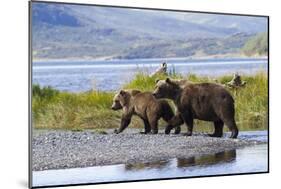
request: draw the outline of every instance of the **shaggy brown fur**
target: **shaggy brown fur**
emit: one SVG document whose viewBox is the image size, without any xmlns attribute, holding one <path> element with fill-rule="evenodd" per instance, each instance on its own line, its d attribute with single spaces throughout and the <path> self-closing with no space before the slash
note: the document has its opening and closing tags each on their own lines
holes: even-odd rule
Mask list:
<svg viewBox="0 0 281 189">
<path fill-rule="evenodd" d="M 115 130 L 115 133 L 120 133 L 130 124 L 132 116 L 135 115 L 139 116 L 143 120 L 145 129 L 144 134 L 150 133 L 152 128 L 152 134 L 158 134 L 158 121 L 161 117 L 167 122 L 173 118 L 174 114 L 170 106 L 167 101 L 163 100 L 158 100 L 153 96 L 151 92 L 141 92 L 137 90 L 122 90 L 114 96 L 113 102 L 112 109 L 115 110 L 123 109 L 123 113 L 119 130 Z M 180 125 L 175 130 L 176 134 L 180 133 Z"/>
<path fill-rule="evenodd" d="M 210 121 L 214 122 L 215 132 L 209 136 L 217 137 L 221 137 L 223 133 L 223 125 L 226 124 L 231 132 L 231 138 L 236 138 L 238 135 L 238 129 L 236 125 L 234 117 L 235 115 L 234 100 L 229 92 L 222 86 L 217 84 L 209 83 L 199 83 L 197 84 L 189 82 L 185 80 L 178 81 L 167 78 L 166 80 L 161 80 L 156 82 L 156 88 L 153 94 L 156 98 L 167 98 L 173 100 L 177 108 L 178 113 L 176 115 L 169 123 L 166 130 L 166 133 L 169 133 L 172 128 L 181 124 L 186 123 L 188 130 L 187 135 L 190 136 L 192 135 L 193 127 L 193 119 L 197 119 L 206 121 Z"/>
</svg>

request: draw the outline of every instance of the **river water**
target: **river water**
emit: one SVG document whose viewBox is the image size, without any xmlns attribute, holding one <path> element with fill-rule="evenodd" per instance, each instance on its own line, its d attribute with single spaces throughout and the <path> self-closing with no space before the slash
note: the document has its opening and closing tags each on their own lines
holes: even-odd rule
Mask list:
<svg viewBox="0 0 281 189">
<path fill-rule="evenodd" d="M 43 186 L 60 185 L 73 184 L 94 183 L 98 183 L 119 181 L 140 180 L 150 179 L 203 176 L 232 174 L 247 173 L 268 172 L 268 145 L 266 143 L 232 150 L 224 151 L 218 153 L 195 157 L 187 158 L 177 158 L 154 162 L 130 164 L 125 164 L 106 166 L 99 166 L 83 168 L 64 169 L 58 170 L 34 171 L 33 174 L 33 186 Z M 246 132 L 240 132 L 239 139 L 268 142 L 268 131 L 248 131 Z"/>
<path fill-rule="evenodd" d="M 78 61 L 34 62 L 32 66 L 33 76 L 32 80 L 34 84 L 39 84 L 42 86 L 51 86 L 59 90 L 64 91 L 76 92 L 87 91 L 93 89 L 104 91 L 110 91 L 119 89 L 133 78 L 136 73 L 141 72 L 149 74 L 154 72 L 165 59 L 140 59 L 136 60 L 122 60 L 100 61 Z M 185 75 L 190 73 L 200 75 L 213 77 L 228 74 L 232 74 L 236 72 L 240 74 L 253 74 L 259 71 L 267 71 L 267 67 L 268 59 L 253 59 L 245 58 L 243 59 L 204 59 L 200 60 L 190 59 L 171 59 L 167 60 L 169 72 L 174 69 L 178 73 Z"/>
</svg>

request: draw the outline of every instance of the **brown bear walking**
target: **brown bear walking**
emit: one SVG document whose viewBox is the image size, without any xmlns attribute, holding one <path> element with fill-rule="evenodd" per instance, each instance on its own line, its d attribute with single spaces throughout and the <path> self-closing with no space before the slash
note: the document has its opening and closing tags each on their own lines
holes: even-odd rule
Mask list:
<svg viewBox="0 0 281 189">
<path fill-rule="evenodd" d="M 235 115 L 234 100 L 229 92 L 224 88 L 220 85 L 211 83 L 199 83 L 197 84 L 189 82 L 185 80 L 176 81 L 168 78 L 165 80 L 156 81 L 156 88 L 153 94 L 156 98 L 167 98 L 173 100 L 177 108 L 178 113 L 176 115 L 169 123 L 167 127 L 165 132 L 166 134 L 170 133 L 170 130 L 175 127 L 184 123 L 186 123 L 188 129 L 187 136 L 191 136 L 193 129 L 193 119 L 197 119 L 206 121 L 210 121 L 214 122 L 215 132 L 209 136 L 216 137 L 221 137 L 223 134 L 223 127 L 225 123 L 230 130 L 231 134 L 230 138 L 237 138 L 238 134 L 238 129 L 236 125 L 234 117 Z"/>
<path fill-rule="evenodd" d="M 161 117 L 167 122 L 171 120 L 175 116 L 170 106 L 167 101 L 163 100 L 158 100 L 153 96 L 151 92 L 141 92 L 137 90 L 122 90 L 114 96 L 113 102 L 112 109 L 115 110 L 123 109 L 123 111 L 120 128 L 117 130 L 115 130 L 115 133 L 121 133 L 130 123 L 132 116 L 135 115 L 139 116 L 143 120 L 145 129 L 144 134 L 150 133 L 152 128 L 152 134 L 158 134 L 158 121 Z M 175 130 L 175 134 L 180 133 L 180 125 Z"/>
</svg>

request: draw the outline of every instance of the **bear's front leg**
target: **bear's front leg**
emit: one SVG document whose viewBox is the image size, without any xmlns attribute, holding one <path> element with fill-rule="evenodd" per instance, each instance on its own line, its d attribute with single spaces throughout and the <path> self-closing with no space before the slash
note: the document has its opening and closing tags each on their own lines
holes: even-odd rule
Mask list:
<svg viewBox="0 0 281 189">
<path fill-rule="evenodd" d="M 119 129 L 114 131 L 115 134 L 119 134 L 119 133 L 123 132 L 123 130 L 127 128 L 131 121 L 131 116 L 127 115 L 123 115 L 121 120 L 121 124 Z"/>
<path fill-rule="evenodd" d="M 187 127 L 187 133 L 183 135 L 188 136 L 192 136 L 193 128 L 193 116 L 187 111 L 188 112 L 183 112 L 185 113 L 181 115 L 184 115 L 182 116 Z"/>
<path fill-rule="evenodd" d="M 193 119 L 191 122 L 191 120 L 188 122 L 186 122 L 187 128 L 187 133 L 183 135 L 188 136 L 192 136 L 193 130 Z"/>
</svg>

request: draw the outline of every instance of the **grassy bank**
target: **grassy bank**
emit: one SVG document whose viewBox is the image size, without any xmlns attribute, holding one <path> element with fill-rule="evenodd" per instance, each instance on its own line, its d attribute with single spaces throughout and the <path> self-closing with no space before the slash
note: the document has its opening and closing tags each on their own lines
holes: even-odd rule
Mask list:
<svg viewBox="0 0 281 189">
<path fill-rule="evenodd" d="M 32 112 L 33 110 L 33 124 L 35 128 L 46 129 L 69 129 L 78 131 L 85 129 L 97 129 L 116 128 L 120 125 L 121 111 L 113 111 L 110 109 L 114 93 L 110 92 L 102 92 L 96 91 L 77 93 L 60 92 L 49 87 L 41 88 L 34 84 L 33 89 Z M 242 79 L 247 82 L 246 87 L 239 89 L 229 89 L 235 99 L 236 113 L 236 120 L 240 130 L 262 130 L 267 129 L 267 117 L 268 99 L 267 74 L 262 72 L 261 72 L 251 76 L 242 76 Z M 161 76 L 150 77 L 145 74 L 138 74 L 132 81 L 123 87 L 127 89 L 139 89 L 143 91 L 153 91 L 156 79 L 163 79 L 167 77 L 163 75 Z M 183 78 L 195 82 L 211 82 L 226 83 L 232 79 L 232 75 L 229 75 L 216 78 L 201 77 L 191 74 L 187 76 L 183 76 L 176 74 L 174 72 L 169 74 L 171 78 Z M 210 131 L 214 128 L 211 123 L 200 121 L 195 121 L 195 131 Z M 134 118 L 130 127 L 136 127 L 143 128 L 143 125 L 139 119 L 135 117 Z M 160 122 L 160 127 L 166 125 L 162 122 Z"/>
<path fill-rule="evenodd" d="M 55 90 L 51 88 L 41 88 L 36 84 L 33 88 L 33 98 L 32 102 L 33 118 L 35 128 L 70 129 L 76 130 L 90 128 L 106 128 L 112 125 L 118 125 L 119 117 L 120 117 L 118 112 L 113 112 L 110 108 L 113 96 L 113 93 L 109 93 L 94 91 L 96 92 L 74 93 L 60 92 Z"/>
</svg>

